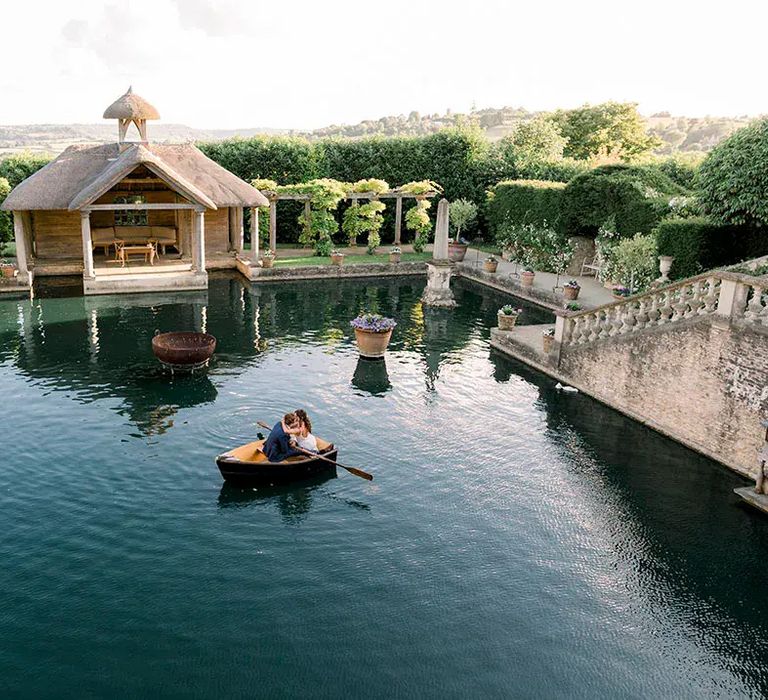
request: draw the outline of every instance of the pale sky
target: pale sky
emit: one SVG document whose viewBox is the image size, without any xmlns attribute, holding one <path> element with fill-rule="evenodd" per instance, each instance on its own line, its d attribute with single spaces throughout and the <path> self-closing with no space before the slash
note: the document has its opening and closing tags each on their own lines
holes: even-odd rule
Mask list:
<svg viewBox="0 0 768 700">
<path fill-rule="evenodd" d="M 78 0 L 74 2 L 25 0 L 0 4 L 3 68 L 0 74 L 0 124 L 98 122 L 105 108 L 130 85 L 159 109 L 163 121 L 201 128 L 270 127 L 308 129 L 418 110 L 421 114 L 486 107 L 519 106 L 539 110 L 612 100 L 639 102 L 644 115 L 663 110 L 686 116 L 768 114 L 766 39 L 768 4 L 765 0 L 716 2 L 657 0 L 629 4 L 615 0 L 433 1 L 273 0 Z"/>
</svg>

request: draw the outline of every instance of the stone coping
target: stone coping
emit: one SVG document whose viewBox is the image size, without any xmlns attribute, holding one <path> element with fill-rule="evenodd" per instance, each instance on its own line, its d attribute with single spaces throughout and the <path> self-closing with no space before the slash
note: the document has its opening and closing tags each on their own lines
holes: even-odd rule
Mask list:
<svg viewBox="0 0 768 700">
<path fill-rule="evenodd" d="M 364 277 L 420 275 L 426 274 L 427 266 L 427 261 L 414 261 L 412 262 L 359 264 L 335 266 L 326 264 L 313 266 L 264 268 L 250 266 L 250 281 L 272 281 L 304 279 L 330 279 Z"/>
</svg>

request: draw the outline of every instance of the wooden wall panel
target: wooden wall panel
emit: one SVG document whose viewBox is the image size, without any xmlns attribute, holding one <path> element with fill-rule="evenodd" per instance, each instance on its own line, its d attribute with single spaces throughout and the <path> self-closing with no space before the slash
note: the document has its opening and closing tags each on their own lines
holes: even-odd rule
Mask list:
<svg viewBox="0 0 768 700">
<path fill-rule="evenodd" d="M 230 247 L 229 230 L 229 208 L 222 207 L 216 210 L 206 210 L 205 215 L 205 245 L 206 255 L 214 253 L 224 253 L 228 251 Z"/>
<path fill-rule="evenodd" d="M 52 258 L 56 259 L 69 258 L 75 258 L 82 259 L 83 255 L 80 213 L 61 210 L 54 211 L 32 211 L 32 225 L 37 258 Z"/>
</svg>

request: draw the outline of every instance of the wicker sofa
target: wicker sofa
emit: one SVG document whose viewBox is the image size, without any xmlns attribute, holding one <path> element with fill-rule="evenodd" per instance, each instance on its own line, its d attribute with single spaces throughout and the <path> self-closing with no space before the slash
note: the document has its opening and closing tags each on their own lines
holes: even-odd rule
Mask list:
<svg viewBox="0 0 768 700">
<path fill-rule="evenodd" d="M 177 238 L 177 228 L 169 226 L 114 226 L 110 227 L 101 227 L 92 229 L 91 233 L 93 249 L 103 248 L 105 256 L 109 253 L 109 249 L 114 246 L 116 240 L 129 244 L 142 244 L 151 241 L 156 242 L 162 253 L 165 254 L 167 246 L 172 246 L 180 253 L 179 244 Z"/>
</svg>

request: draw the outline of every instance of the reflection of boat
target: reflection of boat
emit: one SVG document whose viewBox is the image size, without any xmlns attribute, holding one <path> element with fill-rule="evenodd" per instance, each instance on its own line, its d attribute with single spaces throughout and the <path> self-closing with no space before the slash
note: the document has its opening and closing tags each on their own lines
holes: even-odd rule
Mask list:
<svg viewBox="0 0 768 700">
<path fill-rule="evenodd" d="M 282 462 L 274 463 L 269 461 L 261 449 L 265 441 L 259 440 L 233 449 L 218 456 L 216 462 L 224 479 L 233 482 L 271 485 L 304 479 L 323 473 L 335 473 L 336 466 L 316 457 L 292 457 Z M 317 443 L 323 457 L 336 461 L 338 450 L 331 444 L 317 437 Z"/>
<path fill-rule="evenodd" d="M 237 484 L 227 481 L 223 482 L 218 498 L 218 506 L 222 508 L 233 507 L 243 507 L 255 504 L 259 504 L 275 499 L 282 511 L 284 503 L 289 502 L 293 505 L 303 496 L 312 492 L 319 486 L 337 477 L 332 468 L 330 471 L 287 484 L 281 484 L 274 486 L 263 486 L 257 490 L 242 484 Z"/>
<path fill-rule="evenodd" d="M 152 340 L 152 351 L 162 364 L 173 369 L 196 369 L 204 366 L 213 354 L 216 347 L 216 337 L 205 333 L 191 332 L 169 332 L 155 335 Z"/>
</svg>

